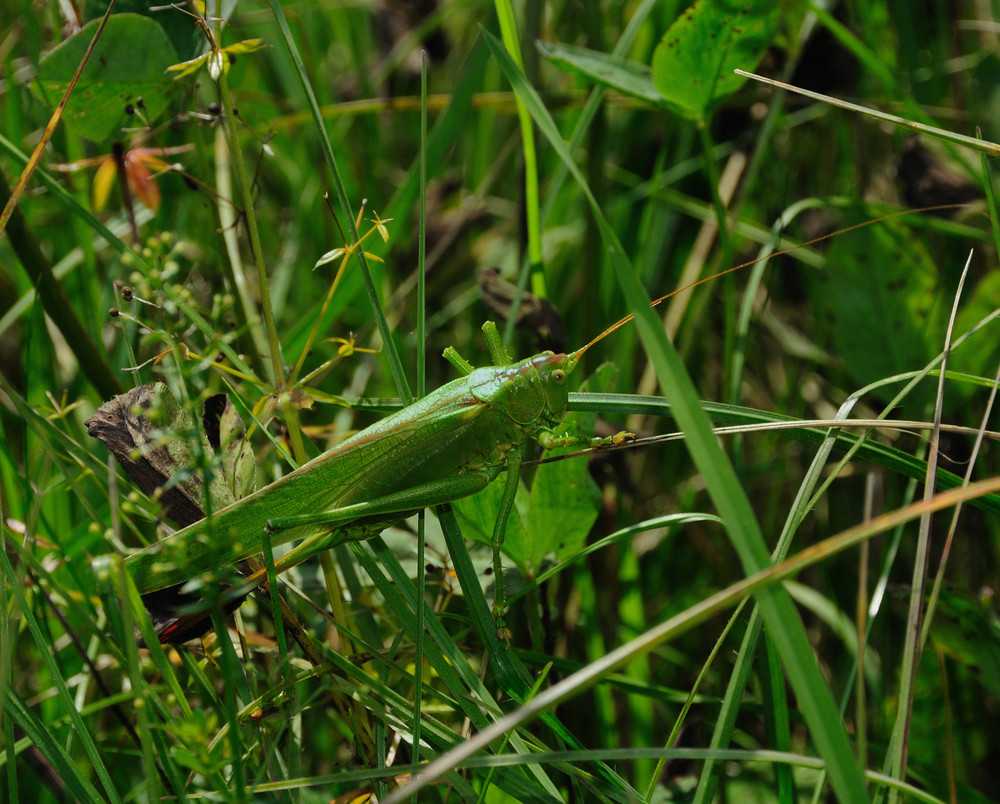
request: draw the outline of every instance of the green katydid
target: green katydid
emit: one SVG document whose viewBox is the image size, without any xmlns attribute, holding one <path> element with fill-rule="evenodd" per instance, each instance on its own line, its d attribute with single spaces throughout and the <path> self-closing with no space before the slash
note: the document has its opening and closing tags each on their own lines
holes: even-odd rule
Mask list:
<svg viewBox="0 0 1000 804">
<path fill-rule="evenodd" d="M 559 438 L 552 433 L 568 407 L 567 379 L 586 350 L 633 319 L 627 315 L 574 353 L 562 354 L 547 352 L 513 363 L 492 326 L 484 326 L 494 367 L 474 369 L 452 352 L 449 359 L 467 374 L 358 433 L 279 480 L 128 557 L 125 564 L 142 595 L 185 582 L 222 557 L 228 564 L 261 552 L 267 531 L 276 545 L 302 538 L 302 542 L 280 560 L 280 569 L 288 568 L 320 551 L 342 543 L 371 538 L 391 524 L 424 507 L 450 502 L 479 491 L 506 469 L 507 480 L 493 535 L 497 614 L 502 617 L 504 598 L 500 553 L 507 519 L 514 503 L 524 441 L 533 436 L 543 448 L 584 443 L 594 446 L 621 443 L 623 433 L 606 439 Z M 707 277 L 653 301 L 653 307 L 683 291 L 754 263 L 746 263 Z M 244 589 L 260 581 L 262 571 L 247 579 Z"/>
<path fill-rule="evenodd" d="M 472 369 L 454 355 L 451 360 L 468 372 L 466 377 L 454 380 L 417 402 L 372 425 L 274 483 L 129 557 L 125 563 L 140 593 L 145 594 L 184 582 L 213 555 L 236 561 L 261 552 L 266 527 L 277 545 L 300 537 L 304 540 L 280 561 L 285 569 L 317 552 L 345 542 L 368 538 L 420 508 L 456 500 L 482 489 L 504 469 L 508 471 L 507 485 L 493 538 L 498 610 L 502 610 L 503 594 L 500 549 L 516 486 L 522 446 L 528 437 L 535 437 L 544 448 L 585 442 L 594 445 L 622 440 L 619 436 L 604 440 L 553 436 L 553 430 L 566 411 L 568 396 L 567 378 L 588 346 L 569 355 L 545 352 L 515 363 L 506 354 L 494 327 L 484 326 L 495 367 Z"/>
</svg>

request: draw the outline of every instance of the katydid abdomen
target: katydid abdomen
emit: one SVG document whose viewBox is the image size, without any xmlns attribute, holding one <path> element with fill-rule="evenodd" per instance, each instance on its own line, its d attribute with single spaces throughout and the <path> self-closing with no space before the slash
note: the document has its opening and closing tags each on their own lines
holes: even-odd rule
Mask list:
<svg viewBox="0 0 1000 804">
<path fill-rule="evenodd" d="M 337 543 L 371 537 L 390 524 L 425 506 L 448 502 L 478 491 L 496 477 L 529 436 L 547 434 L 564 414 L 567 402 L 566 374 L 575 366 L 576 356 L 544 353 L 510 365 L 478 369 L 376 423 L 270 485 L 130 556 L 125 563 L 141 594 L 178 584 L 221 564 L 230 564 L 261 551 L 266 526 L 272 531 L 272 545 L 305 538 L 290 564 Z"/>
</svg>

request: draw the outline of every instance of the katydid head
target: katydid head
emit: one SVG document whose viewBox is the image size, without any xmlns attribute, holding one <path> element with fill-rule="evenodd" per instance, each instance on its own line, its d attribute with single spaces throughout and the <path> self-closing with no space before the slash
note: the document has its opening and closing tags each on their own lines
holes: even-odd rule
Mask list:
<svg viewBox="0 0 1000 804">
<path fill-rule="evenodd" d="M 469 388 L 476 398 L 491 405 L 501 406 L 507 417 L 521 426 L 535 426 L 541 423 L 552 425 L 562 418 L 568 404 L 568 376 L 576 362 L 571 356 L 546 351 L 512 364 L 474 370 L 468 378 Z"/>
<path fill-rule="evenodd" d="M 551 413 L 554 419 L 560 419 L 565 412 L 568 404 L 568 376 L 576 365 L 576 359 L 571 355 L 544 352 L 530 359 L 538 375 L 546 409 Z"/>
</svg>

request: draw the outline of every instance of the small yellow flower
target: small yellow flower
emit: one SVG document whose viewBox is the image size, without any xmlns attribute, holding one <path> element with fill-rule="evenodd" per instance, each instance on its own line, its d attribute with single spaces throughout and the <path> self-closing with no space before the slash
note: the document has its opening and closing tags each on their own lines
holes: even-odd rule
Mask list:
<svg viewBox="0 0 1000 804">
<path fill-rule="evenodd" d="M 235 56 L 254 52 L 264 47 L 260 38 L 246 40 L 221 48 L 213 47 L 203 54 L 193 59 L 170 66 L 165 71 L 179 73 L 173 78 L 176 80 L 196 72 L 204 66 L 208 67 L 212 79 L 217 80 L 222 73 L 227 72 Z"/>
<path fill-rule="evenodd" d="M 321 266 L 342 258 L 346 261 L 358 248 L 361 244 L 373 231 L 377 231 L 385 243 L 389 241 L 389 233 L 385 223 L 392 222 L 393 218 L 381 219 L 377 213 L 373 213 L 374 217 L 369 221 L 374 225 L 354 243 L 333 249 L 323 254 L 313 266 L 313 270 Z M 368 199 L 364 199 L 354 226 L 359 230 L 362 220 L 362 214 Z M 366 258 L 381 263 L 385 262 L 380 257 L 366 250 L 362 250 Z"/>
<path fill-rule="evenodd" d="M 373 217 L 371 221 L 383 240 L 383 242 L 388 242 L 389 238 L 388 230 L 385 224 L 392 221 L 392 218 L 384 219 L 380 218 L 377 212 L 373 212 Z"/>
<path fill-rule="evenodd" d="M 377 354 L 379 350 L 355 346 L 357 337 L 352 333 L 349 338 L 335 337 L 326 338 L 323 342 L 341 344 L 338 348 L 338 356 L 343 357 L 351 356 L 356 353 L 364 353 Z"/>
</svg>

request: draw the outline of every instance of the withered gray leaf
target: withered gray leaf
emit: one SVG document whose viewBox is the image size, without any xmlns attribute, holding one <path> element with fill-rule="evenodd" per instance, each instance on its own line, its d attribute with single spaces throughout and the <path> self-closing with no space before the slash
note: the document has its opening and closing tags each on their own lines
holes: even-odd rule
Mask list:
<svg viewBox="0 0 1000 804">
<path fill-rule="evenodd" d="M 165 516 L 181 528 L 203 519 L 204 482 L 200 471 L 194 470 L 198 463 L 191 452 L 191 441 L 195 432 L 192 419 L 162 382 L 138 387 L 106 402 L 86 422 L 89 435 L 102 441 L 112 452 L 128 476 L 142 492 L 151 497 L 158 493 Z M 204 418 L 226 424 L 214 427 L 223 453 L 223 470 L 215 473 L 209 490 L 213 508 L 217 510 L 230 504 L 253 489 L 253 454 L 243 435 L 242 422 L 224 394 L 206 404 L 208 408 L 220 411 L 214 417 L 209 411 Z M 210 458 L 216 454 L 210 441 L 202 435 L 202 448 Z"/>
</svg>

